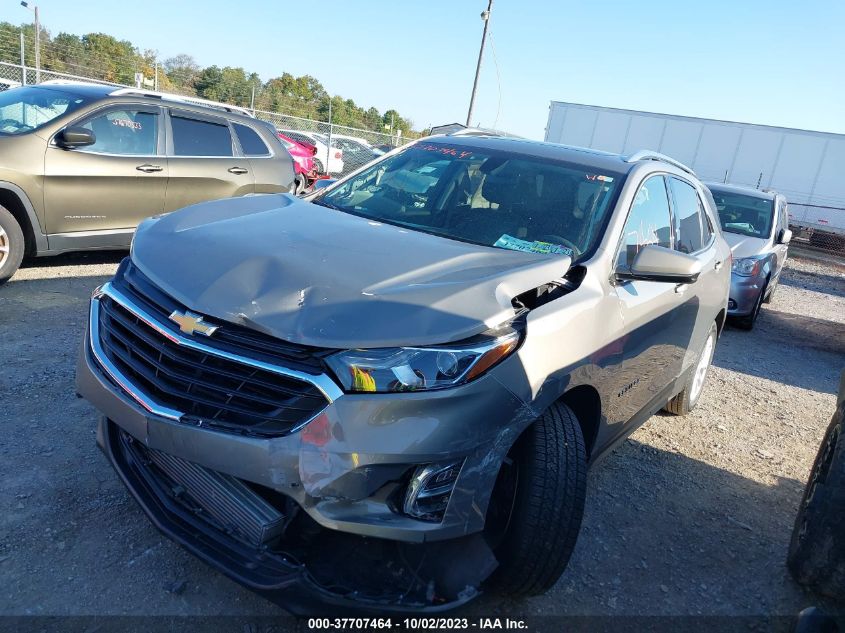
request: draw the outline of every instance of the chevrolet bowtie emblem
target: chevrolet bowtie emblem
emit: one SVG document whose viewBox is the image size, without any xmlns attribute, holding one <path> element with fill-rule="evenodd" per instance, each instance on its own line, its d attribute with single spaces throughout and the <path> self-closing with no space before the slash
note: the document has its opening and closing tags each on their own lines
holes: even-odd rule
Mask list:
<svg viewBox="0 0 845 633">
<path fill-rule="evenodd" d="M 177 310 L 171 313 L 169 319 L 178 324 L 181 331 L 186 334 L 201 334 L 207 336 L 212 336 L 218 327 L 203 322 L 203 317 L 199 315 L 188 312 L 181 312 Z"/>
</svg>

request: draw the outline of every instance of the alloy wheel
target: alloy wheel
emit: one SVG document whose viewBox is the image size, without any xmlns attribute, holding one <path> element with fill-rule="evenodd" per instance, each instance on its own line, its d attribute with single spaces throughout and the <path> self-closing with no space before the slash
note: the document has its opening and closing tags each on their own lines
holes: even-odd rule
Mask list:
<svg viewBox="0 0 845 633">
<path fill-rule="evenodd" d="M 0 225 L 0 268 L 2 268 L 6 262 L 9 257 L 10 249 L 10 244 L 9 237 L 5 230 Z"/>
<path fill-rule="evenodd" d="M 714 334 L 709 334 L 695 370 L 690 396 L 691 402 L 695 403 L 699 396 L 703 387 L 712 358 L 714 347 Z"/>
</svg>

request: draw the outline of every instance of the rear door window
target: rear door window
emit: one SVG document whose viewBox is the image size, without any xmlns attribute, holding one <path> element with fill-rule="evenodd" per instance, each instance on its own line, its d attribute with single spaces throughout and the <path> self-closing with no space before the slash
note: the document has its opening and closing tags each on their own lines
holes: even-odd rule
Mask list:
<svg viewBox="0 0 845 633">
<path fill-rule="evenodd" d="M 184 117 L 175 113 L 171 115 L 174 155 L 179 156 L 192 156 L 203 157 L 207 156 L 230 157 L 234 155 L 231 133 L 227 124 Z"/>
<path fill-rule="evenodd" d="M 79 150 L 94 153 L 125 155 L 153 156 L 157 154 L 158 133 L 158 114 L 153 111 L 145 111 L 134 109 L 115 109 L 95 116 L 82 123 L 82 127 L 91 130 L 95 136 L 95 143 Z"/>
<path fill-rule="evenodd" d="M 667 248 L 672 248 L 671 215 L 664 177 L 659 175 L 650 177 L 642 184 L 636 195 L 623 231 L 622 244 L 617 259 L 617 266 L 630 267 L 641 248 L 647 245 L 656 245 Z"/>
<path fill-rule="evenodd" d="M 694 253 L 700 250 L 709 242 L 712 231 L 705 216 L 701 201 L 694 187 L 687 183 L 675 177 L 669 177 L 670 190 L 672 194 L 674 217 L 675 249 L 684 253 Z"/>
<path fill-rule="evenodd" d="M 243 151 L 244 155 L 252 157 L 261 156 L 266 156 L 270 155 L 270 151 L 267 146 L 256 131 L 246 125 L 238 124 L 234 124 L 235 131 Z"/>
</svg>

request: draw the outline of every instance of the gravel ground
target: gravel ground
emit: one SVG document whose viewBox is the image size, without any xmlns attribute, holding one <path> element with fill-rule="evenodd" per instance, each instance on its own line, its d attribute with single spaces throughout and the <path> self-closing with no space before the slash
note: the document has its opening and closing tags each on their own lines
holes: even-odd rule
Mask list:
<svg viewBox="0 0 845 633">
<path fill-rule="evenodd" d="M 833 411 L 839 375 L 845 365 L 845 267 L 792 258 L 773 302 L 765 306 L 754 332 L 727 329 L 716 350 L 714 366 L 698 408 L 688 418 L 656 415 L 591 471 L 582 532 L 569 567 L 557 585 L 543 596 L 509 604 L 485 597 L 470 606 L 469 613 L 595 615 L 788 615 L 819 601 L 796 586 L 786 572 L 784 558 L 796 508 L 817 446 Z M 101 614 L 206 615 L 276 615 L 280 610 L 213 571 L 158 534 L 138 508 L 94 444 L 94 409 L 73 395 L 74 369 L 90 291 L 113 274 L 122 253 L 99 253 L 38 260 L 23 268 L 0 292 L 0 481 L 0 614 L 73 615 Z"/>
</svg>

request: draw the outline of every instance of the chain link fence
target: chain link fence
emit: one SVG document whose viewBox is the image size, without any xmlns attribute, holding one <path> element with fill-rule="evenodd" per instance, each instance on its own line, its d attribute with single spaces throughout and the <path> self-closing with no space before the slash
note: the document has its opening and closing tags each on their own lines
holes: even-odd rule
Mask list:
<svg viewBox="0 0 845 633">
<path fill-rule="evenodd" d="M 259 110 L 251 110 L 255 116 L 274 125 L 279 133 L 296 142 L 317 148 L 314 156 L 317 172 L 324 176 L 339 177 L 356 170 L 386 152 L 412 140 L 402 136 L 401 131 L 394 134 L 376 132 L 372 130 L 337 125 L 332 122 L 309 119 L 278 112 Z M 90 77 L 44 70 L 39 71 L 34 68 L 0 61 L 0 91 L 21 85 L 29 85 L 50 80 L 81 81 L 119 87 L 130 87 L 125 85 Z M 185 95 L 188 100 L 191 95 Z"/>
<path fill-rule="evenodd" d="M 790 219 L 790 227 L 793 232 L 793 238 L 796 243 L 821 251 L 845 256 L 845 207 L 790 203 L 789 207 Z"/>
<path fill-rule="evenodd" d="M 316 147 L 315 161 L 318 172 L 333 177 L 345 175 L 368 163 L 384 153 L 411 140 L 399 134 L 387 134 L 364 129 L 350 127 L 268 111 L 253 110 L 256 117 L 267 121 L 274 125 L 280 134 L 292 141 Z"/>
</svg>

